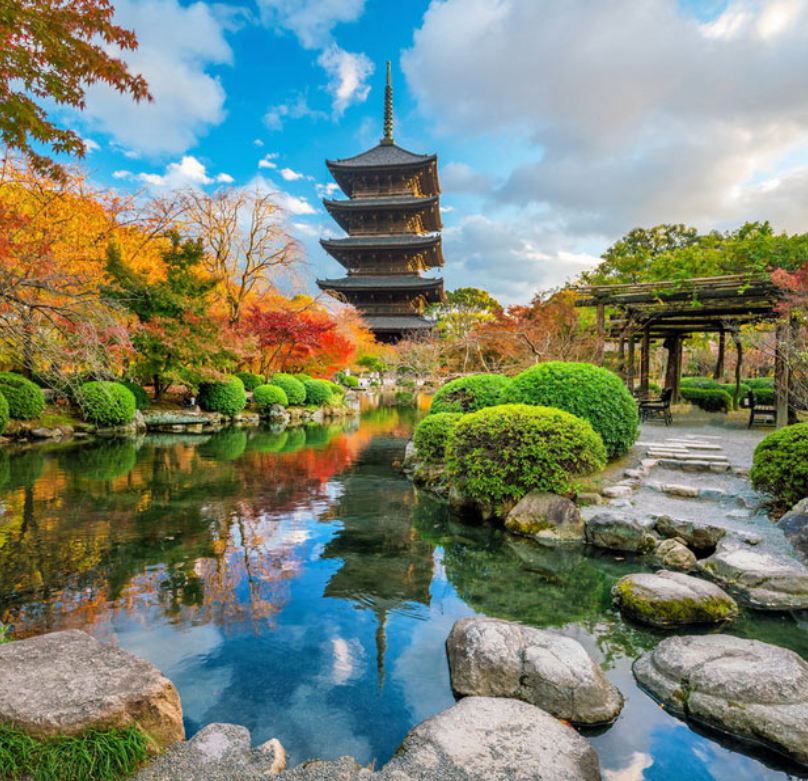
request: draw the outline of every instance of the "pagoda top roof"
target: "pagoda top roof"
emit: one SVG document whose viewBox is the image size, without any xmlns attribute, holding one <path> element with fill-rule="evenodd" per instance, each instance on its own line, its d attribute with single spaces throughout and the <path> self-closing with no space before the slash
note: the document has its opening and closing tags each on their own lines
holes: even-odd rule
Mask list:
<svg viewBox="0 0 808 781">
<path fill-rule="evenodd" d="M 316 280 L 319 286 L 325 288 L 352 290 L 379 289 L 431 289 L 441 287 L 444 281 L 439 278 L 427 278 L 416 275 L 377 275 L 349 276 L 337 279 L 330 279 Z"/>
<path fill-rule="evenodd" d="M 371 330 L 376 331 L 405 332 L 431 329 L 434 327 L 434 323 L 422 317 L 415 315 L 405 316 L 364 316 L 365 321 Z"/>
<path fill-rule="evenodd" d="M 355 156 L 326 162 L 328 168 L 357 169 L 368 168 L 372 169 L 408 167 L 429 165 L 437 160 L 437 154 L 427 155 L 417 154 L 404 149 L 391 141 L 383 140 L 379 144 L 367 151 Z"/>
</svg>

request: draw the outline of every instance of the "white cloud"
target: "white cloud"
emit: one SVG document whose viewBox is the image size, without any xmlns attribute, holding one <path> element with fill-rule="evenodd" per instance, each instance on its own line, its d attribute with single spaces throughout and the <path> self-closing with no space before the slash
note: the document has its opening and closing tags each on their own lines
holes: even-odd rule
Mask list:
<svg viewBox="0 0 808 781">
<path fill-rule="evenodd" d="M 307 117 L 315 120 L 329 118 L 325 112 L 311 108 L 308 104 L 307 97 L 302 92 L 293 99 L 285 103 L 276 105 L 269 108 L 264 117 L 264 122 L 268 129 L 276 131 L 282 130 L 286 119 L 296 119 Z"/>
<path fill-rule="evenodd" d="M 277 169 L 277 164 L 273 161 L 279 157 L 278 153 L 267 153 L 258 163 L 258 167 L 261 169 Z"/>
<path fill-rule="evenodd" d="M 226 183 L 233 183 L 233 178 L 224 172 L 214 177 L 209 175 L 205 165 L 195 157 L 186 154 L 179 162 L 170 163 L 166 168 L 164 174 L 146 173 L 137 174 L 136 178 L 152 187 L 170 190 L 188 187 L 197 187 L 211 184 L 215 182 Z M 127 174 L 127 178 L 132 175 L 124 171 L 115 173 Z"/>
<path fill-rule="evenodd" d="M 120 179 L 129 179 L 133 177 L 132 171 L 124 170 L 117 170 L 112 173 L 113 178 Z"/>
<path fill-rule="evenodd" d="M 296 197 L 284 191 L 280 191 L 276 193 L 276 202 L 286 211 L 294 215 L 310 215 L 318 212 L 308 201 L 305 197 Z"/>
<path fill-rule="evenodd" d="M 221 183 L 234 183 L 234 178 L 228 174 L 222 173 L 216 176 L 215 181 Z"/>
<path fill-rule="evenodd" d="M 232 62 L 232 52 L 224 36 L 224 24 L 203 1 L 184 6 L 176 0 L 122 0 L 116 3 L 115 22 L 137 33 L 139 49 L 121 55 L 133 72 L 145 75 L 155 101 L 136 103 L 101 83 L 88 87 L 86 107 L 81 116 L 94 130 L 108 132 L 119 145 L 147 154 L 180 153 L 191 147 L 206 130 L 224 119 L 225 92 L 218 79 L 206 72 L 209 66 Z"/>
<path fill-rule="evenodd" d="M 315 189 L 319 197 L 324 198 L 331 198 L 340 192 L 340 186 L 334 182 L 331 182 L 324 184 L 319 183 L 315 185 Z"/>
<path fill-rule="evenodd" d="M 279 172 L 283 179 L 287 181 L 294 181 L 298 180 L 303 179 L 305 175 L 292 169 L 287 167 L 279 170 Z"/>
<path fill-rule="evenodd" d="M 491 192 L 491 183 L 486 175 L 474 170 L 471 166 L 461 162 L 450 162 L 442 166 L 439 175 L 443 191 L 463 193 L 485 194 Z"/>
<path fill-rule="evenodd" d="M 322 48 L 330 42 L 332 30 L 337 24 L 356 21 L 364 12 L 365 0 L 258 0 L 263 20 L 269 25 L 281 30 L 292 32 L 306 49 Z"/>
<path fill-rule="evenodd" d="M 264 146 L 264 142 L 260 139 L 255 139 L 253 143 L 254 143 L 255 146 L 259 147 L 259 148 Z"/>
<path fill-rule="evenodd" d="M 644 781 L 645 777 L 644 771 L 654 765 L 654 759 L 649 755 L 645 753 L 636 751 L 632 753 L 630 762 L 626 767 L 619 770 L 604 770 L 605 781 Z"/>
<path fill-rule="evenodd" d="M 352 53 L 344 50 L 335 43 L 331 43 L 320 55 L 317 61 L 325 70 L 329 77 L 328 90 L 332 96 L 332 107 L 336 116 L 341 116 L 347 107 L 353 104 L 364 102 L 367 98 L 370 91 L 370 85 L 366 82 L 374 72 L 374 66 L 370 59 L 362 53 Z"/>
<path fill-rule="evenodd" d="M 83 138 L 82 141 L 84 145 L 86 153 L 90 153 L 94 151 L 98 151 L 100 148 L 99 144 L 93 140 L 88 138 Z"/>
</svg>

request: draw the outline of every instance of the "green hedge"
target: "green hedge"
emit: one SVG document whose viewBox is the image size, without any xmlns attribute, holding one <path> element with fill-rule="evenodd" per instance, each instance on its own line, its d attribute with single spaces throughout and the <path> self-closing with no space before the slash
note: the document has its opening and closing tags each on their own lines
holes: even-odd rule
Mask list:
<svg viewBox="0 0 808 781">
<path fill-rule="evenodd" d="M 808 495 L 808 423 L 799 423 L 773 432 L 766 436 L 755 449 L 750 477 L 755 488 L 772 495 L 780 506 L 788 508 Z"/>
<path fill-rule="evenodd" d="M 496 504 L 504 500 L 517 501 L 533 489 L 561 494 L 571 492 L 574 477 L 588 475 L 605 467 L 607 453 L 602 439 L 588 422 L 560 409 L 530 405 L 512 404 L 486 408 L 464 416 L 449 435 L 447 450 L 447 464 L 451 476 L 470 498 Z"/>
<path fill-rule="evenodd" d="M 290 375 L 302 383 L 313 379 L 311 376 L 303 373 L 299 373 Z"/>
<path fill-rule="evenodd" d="M 509 378 L 496 374 L 483 374 L 481 375 L 471 375 L 450 381 L 441 387 L 433 397 L 429 414 L 446 413 L 467 413 L 502 403 L 502 392 L 512 383 Z"/>
<path fill-rule="evenodd" d="M 712 389 L 715 390 L 721 389 L 719 382 L 710 377 L 682 377 L 680 381 L 680 388 Z"/>
<path fill-rule="evenodd" d="M 413 441 L 417 451 L 419 460 L 426 463 L 437 464 L 445 461 L 449 434 L 463 417 L 462 413 L 451 413 L 445 412 L 429 415 L 420 422 L 414 432 Z"/>
<path fill-rule="evenodd" d="M 287 395 L 280 386 L 271 384 L 263 384 L 256 387 L 253 392 L 253 402 L 258 409 L 263 412 L 278 404 L 284 407 L 288 406 L 289 402 Z"/>
<path fill-rule="evenodd" d="M 627 451 L 636 440 L 639 432 L 639 419 L 636 402 L 619 377 L 610 371 L 587 363 L 570 363 L 557 361 L 536 365 L 517 376 L 503 392 L 503 402 L 555 407 L 587 420 L 595 431 L 601 436 L 609 458 L 613 458 Z"/>
<path fill-rule="evenodd" d="M 763 378 L 747 378 L 743 380 L 745 384 L 757 392 L 759 390 L 774 390 L 774 378 L 770 377 L 765 377 Z"/>
<path fill-rule="evenodd" d="M 232 376 L 225 381 L 217 382 L 203 383 L 200 387 L 198 399 L 201 407 L 206 411 L 219 413 L 233 418 L 245 408 L 247 400 L 243 382 L 236 376 Z"/>
<path fill-rule="evenodd" d="M 340 384 L 347 388 L 354 388 L 359 387 L 360 383 L 358 378 L 352 375 L 342 375 L 339 379 Z"/>
<path fill-rule="evenodd" d="M 246 391 L 251 393 L 256 388 L 265 383 L 265 378 L 260 375 L 250 372 L 245 371 L 243 372 L 237 372 L 233 375 L 239 378 L 242 382 Z"/>
<path fill-rule="evenodd" d="M 10 419 L 9 408 L 8 402 L 1 392 L 0 395 L 0 435 L 6 430 Z"/>
<path fill-rule="evenodd" d="M 331 388 L 333 396 L 342 397 L 345 393 L 345 388 L 338 384 L 330 380 L 326 380 Z"/>
<path fill-rule="evenodd" d="M 692 387 L 681 387 L 680 392 L 682 397 L 696 406 L 708 412 L 719 412 L 728 413 L 732 408 L 732 398 L 726 391 L 719 389 L 704 389 Z"/>
<path fill-rule="evenodd" d="M 303 383 L 305 390 L 305 403 L 308 405 L 322 406 L 331 400 L 333 393 L 328 381 L 319 379 L 310 379 Z"/>
<path fill-rule="evenodd" d="M 306 398 L 306 392 L 303 383 L 293 376 L 288 374 L 280 373 L 276 373 L 272 378 L 269 384 L 282 388 L 286 394 L 289 405 L 295 406 L 304 405 Z"/>
<path fill-rule="evenodd" d="M 0 372 L 0 392 L 4 395 L 9 407 L 9 415 L 11 419 L 24 420 L 37 419 L 45 409 L 45 399 L 41 388 L 21 375 L 10 372 Z"/>
<path fill-rule="evenodd" d="M 757 389 L 752 389 L 755 395 L 756 402 L 758 405 L 771 406 L 775 404 L 775 394 L 774 389 L 764 388 L 755 388 Z"/>
<path fill-rule="evenodd" d="M 109 427 L 127 425 L 134 419 L 136 408 L 136 402 L 134 394 L 119 382 L 103 381 L 90 381 L 81 386 L 76 396 L 76 400 L 84 420 L 101 427 Z"/>
<path fill-rule="evenodd" d="M 139 384 L 127 381 L 120 381 L 120 384 L 129 390 L 134 395 L 136 403 L 136 409 L 141 410 L 148 409 L 150 405 L 151 401 L 149 396 L 145 389 Z"/>
</svg>

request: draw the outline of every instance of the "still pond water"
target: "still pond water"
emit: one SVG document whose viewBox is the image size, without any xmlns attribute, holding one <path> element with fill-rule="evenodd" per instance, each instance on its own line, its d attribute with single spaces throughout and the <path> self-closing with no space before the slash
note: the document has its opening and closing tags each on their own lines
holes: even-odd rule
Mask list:
<svg viewBox="0 0 808 781">
<path fill-rule="evenodd" d="M 643 565 L 590 551 L 543 549 L 490 529 L 465 526 L 449 516 L 441 502 L 415 491 L 396 469 L 417 414 L 416 408 L 384 406 L 376 400 L 358 421 L 338 425 L 305 427 L 278 434 L 267 430 L 227 430 L 212 436 L 152 435 L 142 440 L 66 446 L 0 455 L 0 618 L 20 637 L 58 629 L 80 628 L 151 660 L 174 681 L 181 695 L 189 735 L 210 722 L 234 722 L 250 728 L 257 743 L 277 736 L 287 749 L 291 766 L 309 758 L 351 755 L 362 763 L 384 764 L 413 725 L 453 704 L 443 644 L 455 619 L 477 613 L 558 629 L 582 642 L 601 662 L 628 699 L 622 715 L 612 728 L 587 734 L 599 752 L 606 781 L 748 781 L 804 777 L 774 758 L 689 729 L 634 686 L 630 661 L 662 636 L 627 624 L 610 608 L 609 591 L 616 578 Z M 746 615 L 729 631 L 786 646 L 808 658 L 808 624 L 789 616 Z"/>
</svg>

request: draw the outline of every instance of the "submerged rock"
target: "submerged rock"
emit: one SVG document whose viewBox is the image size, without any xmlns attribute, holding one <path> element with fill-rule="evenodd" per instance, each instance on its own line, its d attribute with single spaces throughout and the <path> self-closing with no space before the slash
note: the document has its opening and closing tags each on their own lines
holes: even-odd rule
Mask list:
<svg viewBox="0 0 808 781">
<path fill-rule="evenodd" d="M 654 515 L 654 527 L 657 533 L 666 538 L 681 538 L 692 548 L 696 550 L 713 550 L 726 535 L 726 529 L 716 525 L 693 520 L 678 519 L 665 515 Z"/>
<path fill-rule="evenodd" d="M 698 561 L 695 555 L 681 540 L 681 538 L 667 539 L 660 543 L 655 552 L 656 556 L 660 559 L 664 567 L 674 569 L 689 570 L 696 567 Z"/>
<path fill-rule="evenodd" d="M 38 636 L 0 646 L 0 722 L 12 723 L 29 734 L 45 736 L 78 734 L 90 728 L 107 730 L 136 724 L 153 738 L 158 747 L 165 747 L 183 739 L 184 733 L 180 700 L 174 685 L 150 663 L 114 646 L 99 642 L 79 630 L 70 630 Z"/>
<path fill-rule="evenodd" d="M 763 744 L 801 763 L 808 763 L 808 664 L 792 651 L 765 643 L 723 635 L 670 637 L 634 662 L 634 676 L 650 693 L 680 715 L 737 737 Z"/>
<path fill-rule="evenodd" d="M 685 574 L 663 570 L 655 574 L 640 573 L 623 576 L 613 587 L 612 596 L 615 603 L 625 615 L 640 622 L 660 627 L 673 627 L 691 624 L 705 624 L 720 623 L 733 618 L 738 614 L 738 607 L 734 600 L 715 584 Z"/>
<path fill-rule="evenodd" d="M 447 641 L 447 646 L 452 688 L 457 695 L 465 696 L 499 697 L 519 699 L 537 706 L 556 717 L 581 725 L 607 724 L 617 717 L 623 705 L 623 697 L 617 688 L 606 678 L 598 664 L 577 641 L 559 634 L 493 618 L 469 617 L 455 622 Z"/>
<path fill-rule="evenodd" d="M 658 539 L 653 532 L 653 521 L 649 519 L 642 519 L 634 518 L 607 511 L 597 511 L 585 521 L 585 538 L 587 543 L 597 547 L 630 552 L 646 552 L 653 551 L 658 543 Z"/>
<path fill-rule="evenodd" d="M 518 503 L 508 514 L 505 521 L 505 526 L 508 531 L 542 541 L 554 542 L 583 540 L 584 528 L 579 509 L 570 499 L 555 494 L 531 491 L 521 499 Z"/>
</svg>

